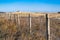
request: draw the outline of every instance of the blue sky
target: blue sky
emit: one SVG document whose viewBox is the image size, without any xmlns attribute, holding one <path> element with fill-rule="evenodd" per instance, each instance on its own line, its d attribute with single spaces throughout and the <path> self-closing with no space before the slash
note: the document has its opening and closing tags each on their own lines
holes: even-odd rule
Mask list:
<svg viewBox="0 0 60 40">
<path fill-rule="evenodd" d="M 0 11 L 7 12 L 14 12 L 19 10 L 20 11 L 33 12 L 56 12 L 60 11 L 60 0 L 0 0 Z"/>
</svg>

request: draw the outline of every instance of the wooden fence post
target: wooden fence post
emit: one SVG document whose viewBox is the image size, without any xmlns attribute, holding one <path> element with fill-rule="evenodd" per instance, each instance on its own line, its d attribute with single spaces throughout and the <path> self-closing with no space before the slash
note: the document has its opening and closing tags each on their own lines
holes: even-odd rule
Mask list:
<svg viewBox="0 0 60 40">
<path fill-rule="evenodd" d="M 46 38 L 48 40 L 50 40 L 50 20 L 48 16 L 50 15 L 46 14 L 46 35 L 47 33 Z"/>
<path fill-rule="evenodd" d="M 29 21 L 30 31 L 30 35 L 31 33 L 31 14 L 29 14 Z"/>
<path fill-rule="evenodd" d="M 48 14 L 46 14 L 46 40 L 48 40 Z"/>
</svg>

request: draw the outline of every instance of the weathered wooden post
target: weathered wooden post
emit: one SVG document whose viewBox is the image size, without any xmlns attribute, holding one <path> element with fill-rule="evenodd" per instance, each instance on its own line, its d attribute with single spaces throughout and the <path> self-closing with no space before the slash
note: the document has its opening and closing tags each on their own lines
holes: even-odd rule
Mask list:
<svg viewBox="0 0 60 40">
<path fill-rule="evenodd" d="M 47 33 L 46 39 L 49 40 L 50 40 L 50 21 L 49 16 L 50 15 L 46 14 L 46 35 Z"/>
<path fill-rule="evenodd" d="M 46 14 L 46 40 L 48 40 L 48 14 Z"/>
<path fill-rule="evenodd" d="M 31 34 L 31 14 L 29 14 L 29 20 L 30 32 Z"/>
<path fill-rule="evenodd" d="M 48 14 L 48 40 L 50 40 L 50 19 Z"/>
</svg>

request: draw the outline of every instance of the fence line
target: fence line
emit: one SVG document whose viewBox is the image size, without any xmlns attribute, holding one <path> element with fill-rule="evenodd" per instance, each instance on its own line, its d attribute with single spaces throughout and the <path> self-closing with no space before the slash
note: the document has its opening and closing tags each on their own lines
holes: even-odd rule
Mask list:
<svg viewBox="0 0 60 40">
<path fill-rule="evenodd" d="M 9 18 L 11 21 L 14 21 L 14 23 L 16 23 L 17 27 L 20 28 L 20 25 L 21 23 L 20 23 L 20 18 L 22 18 L 22 16 L 20 14 L 8 14 L 9 15 Z M 32 17 L 31 17 L 31 14 L 29 14 L 28 18 L 29 18 L 30 35 L 32 33 L 31 31 L 33 31 L 31 30 L 32 24 L 31 24 L 32 23 Z M 46 40 L 50 40 L 50 22 L 48 22 L 48 26 L 47 27 L 48 29 L 46 29 L 47 33 L 49 33 L 46 35 L 47 36 L 47 38 L 49 37 L 49 39 Z M 37 16 L 36 18 L 38 18 Z M 7 14 L 6 14 L 7 15 Z M 8 17 L 8 16 L 7 17 Z M 49 20 L 49 19 L 48 19 Z M 49 35 L 49 36 L 48 36 Z M 13 39 L 12 40 L 13 40 Z"/>
</svg>

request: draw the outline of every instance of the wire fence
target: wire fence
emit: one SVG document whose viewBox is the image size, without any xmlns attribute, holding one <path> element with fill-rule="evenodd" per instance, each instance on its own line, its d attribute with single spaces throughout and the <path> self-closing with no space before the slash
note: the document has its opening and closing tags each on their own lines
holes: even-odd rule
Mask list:
<svg viewBox="0 0 60 40">
<path fill-rule="evenodd" d="M 58 28 L 56 29 L 57 26 L 59 27 L 59 24 L 57 24 L 58 21 L 60 20 L 55 21 L 55 19 L 53 19 L 53 18 L 51 19 L 51 18 L 48 17 L 49 15 L 47 14 L 47 16 L 46 16 L 46 14 L 30 14 L 30 13 L 29 14 L 11 14 L 11 13 L 10 14 L 0 14 L 0 40 L 59 40 L 60 39 L 60 37 L 59 37 L 60 35 L 57 34 L 60 33 L 59 31 L 60 31 L 60 28 L 59 29 Z M 58 30 L 57 33 L 55 34 L 56 30 Z M 52 25 L 55 25 L 55 26 L 52 26 Z M 51 20 L 49 21 L 49 20 Z M 55 24 L 55 23 L 57 23 Z M 47 18 L 46 17 L 47 17 Z M 53 19 L 53 20 L 52 19 Z M 50 25 L 49 24 L 50 24 Z M 56 24 L 57 24 L 57 25 Z M 57 35 L 58 35 L 58 36 Z"/>
</svg>

